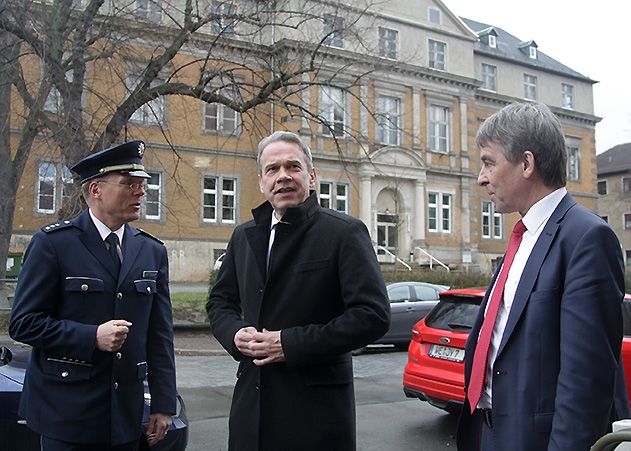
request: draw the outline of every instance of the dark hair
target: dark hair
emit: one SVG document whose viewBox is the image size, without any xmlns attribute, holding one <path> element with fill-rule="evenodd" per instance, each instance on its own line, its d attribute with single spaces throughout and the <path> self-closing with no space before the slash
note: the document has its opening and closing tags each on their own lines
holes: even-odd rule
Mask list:
<svg viewBox="0 0 631 451">
<path fill-rule="evenodd" d="M 259 176 L 262 172 L 261 161 L 261 155 L 267 146 L 278 141 L 282 141 L 297 144 L 306 156 L 307 170 L 311 171 L 313 167 L 312 155 L 309 148 L 302 140 L 299 135 L 292 132 L 284 131 L 277 131 L 262 139 L 258 145 L 257 158 L 257 165 Z"/>
<path fill-rule="evenodd" d="M 490 142 L 500 145 L 504 150 L 504 155 L 508 161 L 515 163 L 521 159 L 525 151 L 530 151 L 534 156 L 539 174 L 544 184 L 549 187 L 558 188 L 566 185 L 566 173 L 567 153 L 564 135 L 559 120 L 546 105 L 538 103 L 513 103 L 503 108 L 484 121 L 476 136 L 476 144 L 482 148 Z"/>
</svg>

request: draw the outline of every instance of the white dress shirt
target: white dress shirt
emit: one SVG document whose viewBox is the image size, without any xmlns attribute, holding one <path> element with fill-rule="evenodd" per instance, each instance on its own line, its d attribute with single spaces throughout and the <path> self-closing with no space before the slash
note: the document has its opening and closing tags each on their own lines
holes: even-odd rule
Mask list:
<svg viewBox="0 0 631 451">
<path fill-rule="evenodd" d="M 110 233 L 114 233 L 118 236 L 119 242 L 119 246 L 122 246 L 124 233 L 124 224 L 117 230 L 113 231 L 107 226 L 100 221 L 93 213 L 91 209 L 89 211 L 90 216 L 98 231 L 103 241 L 108 237 Z M 118 246 L 117 251 L 122 262 L 122 249 Z"/>
<path fill-rule="evenodd" d="M 550 217 L 562 199 L 567 193 L 566 188 L 559 188 L 534 204 L 528 211 L 522 220 L 527 229 L 524 233 L 523 237 L 507 276 L 502 303 L 499 308 L 491 339 L 488 357 L 485 387 L 478 403 L 478 408 L 492 408 L 492 381 L 493 367 L 507 322 L 521 276 L 532 251 L 541 233 Z"/>
</svg>

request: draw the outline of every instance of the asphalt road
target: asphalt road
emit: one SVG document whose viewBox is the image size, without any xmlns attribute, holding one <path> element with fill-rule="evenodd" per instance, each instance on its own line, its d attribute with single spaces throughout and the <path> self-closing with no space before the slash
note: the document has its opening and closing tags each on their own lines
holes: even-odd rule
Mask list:
<svg viewBox="0 0 631 451">
<path fill-rule="evenodd" d="M 384 349 L 378 350 L 371 349 L 365 354 L 354 357 L 356 402 L 357 406 L 357 429 L 358 451 L 381 451 L 414 450 L 433 451 L 455 449 L 455 436 L 456 418 L 423 402 L 405 398 L 402 389 L 402 375 L 407 356 L 406 352 L 396 352 Z M 228 355 L 200 356 L 189 356 L 177 355 L 178 388 L 186 403 L 190 426 L 190 437 L 187 451 L 227 451 L 228 419 L 231 396 L 235 380 L 236 364 Z"/>
</svg>

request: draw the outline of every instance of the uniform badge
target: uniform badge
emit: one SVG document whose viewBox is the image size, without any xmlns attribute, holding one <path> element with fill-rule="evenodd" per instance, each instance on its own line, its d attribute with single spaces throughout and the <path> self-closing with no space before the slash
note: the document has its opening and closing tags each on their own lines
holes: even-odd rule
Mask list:
<svg viewBox="0 0 631 451">
<path fill-rule="evenodd" d="M 143 142 L 140 142 L 138 146 L 138 156 L 142 158 L 143 154 L 144 154 L 145 146 Z"/>
</svg>

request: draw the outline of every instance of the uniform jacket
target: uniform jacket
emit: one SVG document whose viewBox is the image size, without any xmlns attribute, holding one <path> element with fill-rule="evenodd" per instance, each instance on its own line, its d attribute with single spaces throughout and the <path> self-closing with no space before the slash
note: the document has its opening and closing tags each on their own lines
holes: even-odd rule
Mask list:
<svg viewBox="0 0 631 451">
<path fill-rule="evenodd" d="M 143 407 L 143 381 L 147 375 L 152 398 L 151 412 L 175 413 L 176 397 L 171 306 L 168 289 L 168 265 L 166 249 L 160 241 L 140 230 L 126 224 L 122 248 L 124 257 L 119 275 L 115 273 L 114 264 L 87 210 L 75 218 L 45 227 L 34 235 L 26 251 L 16 291 L 9 332 L 14 339 L 31 345 L 33 349 L 20 404 L 20 415 L 26 418 L 30 428 L 45 436 L 75 443 L 126 443 L 140 438 Z M 124 319 L 133 323 L 121 350 L 113 353 L 97 350 L 95 346 L 97 325 L 113 319 Z"/>
<path fill-rule="evenodd" d="M 355 414 L 351 350 L 365 346 L 383 335 L 389 326 L 389 307 L 384 283 L 367 230 L 362 222 L 349 216 L 321 207 L 313 193 L 302 205 L 287 210 L 276 230 L 268 271 L 266 263 L 272 208 L 268 202 L 253 211 L 254 220 L 235 228 L 207 306 L 213 334 L 240 364 L 231 408 L 229 450 L 234 451 L 272 450 L 281 451 L 339 450 L 351 451 L 355 450 Z M 241 328 L 250 325 L 258 329 L 281 330 L 281 340 L 286 362 L 257 367 L 237 350 L 233 342 L 234 335 Z"/>
<path fill-rule="evenodd" d="M 520 280 L 493 368 L 492 387 L 493 438 L 497 449 L 520 451 L 548 450 L 553 451 L 586 450 L 607 431 L 613 404 L 615 378 L 622 374 L 618 369 L 622 335 L 621 303 L 624 295 L 624 271 L 619 243 L 613 231 L 595 214 L 578 205 L 568 193 L 561 201 L 546 224 L 533 249 Z M 465 401 L 458 429 L 458 449 L 462 451 L 478 450 L 481 421 L 478 414 L 471 415 L 469 404 Z M 465 386 L 469 381 L 473 357 L 490 288 L 470 334 L 465 353 Z"/>
</svg>

